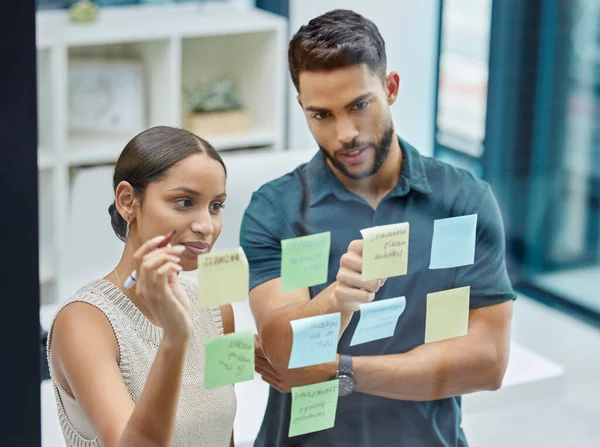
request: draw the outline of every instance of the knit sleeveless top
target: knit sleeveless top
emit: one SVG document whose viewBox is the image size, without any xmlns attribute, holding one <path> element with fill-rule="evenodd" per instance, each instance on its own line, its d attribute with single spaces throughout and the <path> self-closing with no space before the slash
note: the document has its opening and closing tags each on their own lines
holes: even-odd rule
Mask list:
<svg viewBox="0 0 600 447">
<path fill-rule="evenodd" d="M 62 389 L 55 377 L 50 359 L 52 331 L 56 316 L 67 305 L 74 302 L 83 302 L 98 308 L 106 317 L 113 329 L 119 348 L 119 365 L 124 383 L 134 403 L 139 400 L 163 335 L 163 329 L 153 325 L 121 290 L 108 281 L 101 279 L 89 283 L 62 304 L 53 319 L 48 334 L 48 359 L 61 428 L 68 447 L 97 447 L 101 445 L 75 400 Z M 230 442 L 237 405 L 233 385 L 209 390 L 204 390 L 204 344 L 206 340 L 223 335 L 223 325 L 219 308 L 200 309 L 195 305 L 196 287 L 194 283 L 180 275 L 180 281 L 192 303 L 192 313 L 193 329 L 185 361 L 176 418 L 173 442 L 173 447 L 205 446 L 226 447 Z"/>
</svg>

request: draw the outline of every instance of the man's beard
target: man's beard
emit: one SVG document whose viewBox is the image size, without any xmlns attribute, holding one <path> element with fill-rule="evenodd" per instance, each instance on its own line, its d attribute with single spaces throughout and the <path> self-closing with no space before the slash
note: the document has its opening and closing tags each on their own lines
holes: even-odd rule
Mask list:
<svg viewBox="0 0 600 447">
<path fill-rule="evenodd" d="M 394 128 L 391 122 L 387 127 L 379 141 L 375 143 L 373 142 L 368 142 L 367 144 L 361 143 L 355 140 L 343 146 L 339 151 L 345 151 L 354 149 L 360 147 L 371 147 L 375 149 L 375 158 L 372 166 L 365 171 L 356 174 L 349 171 L 344 163 L 336 158 L 335 155 L 331 155 L 323 146 L 319 145 L 320 150 L 331 163 L 336 168 L 344 175 L 349 178 L 355 180 L 360 180 L 373 175 L 379 170 L 385 161 L 389 153 L 394 132 Z"/>
</svg>

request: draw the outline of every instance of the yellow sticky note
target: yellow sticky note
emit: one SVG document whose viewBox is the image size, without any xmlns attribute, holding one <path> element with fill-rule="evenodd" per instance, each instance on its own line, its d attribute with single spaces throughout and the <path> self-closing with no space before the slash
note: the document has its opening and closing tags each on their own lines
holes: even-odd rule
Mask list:
<svg viewBox="0 0 600 447">
<path fill-rule="evenodd" d="M 362 281 L 366 281 L 403 275 L 407 273 L 408 256 L 409 222 L 373 227 L 361 230 L 364 242 L 363 251 Z"/>
<path fill-rule="evenodd" d="M 426 310 L 425 343 L 429 343 L 466 335 L 468 328 L 470 289 L 469 286 L 427 294 Z"/>
<path fill-rule="evenodd" d="M 214 307 L 222 305 L 246 300 L 248 296 L 249 284 L 249 271 L 248 262 L 242 247 L 236 249 L 213 253 L 209 253 L 198 256 L 198 299 L 197 303 L 199 307 Z"/>
</svg>

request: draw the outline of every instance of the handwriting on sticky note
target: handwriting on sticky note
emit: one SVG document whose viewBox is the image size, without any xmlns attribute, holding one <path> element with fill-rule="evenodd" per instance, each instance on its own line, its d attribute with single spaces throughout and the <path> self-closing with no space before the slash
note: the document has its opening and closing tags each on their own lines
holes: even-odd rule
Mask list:
<svg viewBox="0 0 600 447">
<path fill-rule="evenodd" d="M 297 368 L 329 362 L 336 359 L 337 345 L 341 322 L 341 315 L 339 313 L 327 314 L 290 321 L 293 332 L 293 340 L 291 353 L 288 368 Z"/>
<path fill-rule="evenodd" d="M 399 297 L 361 304 L 360 309 L 360 319 L 352 337 L 350 344 L 352 346 L 393 336 L 400 315 L 404 312 L 406 305 L 406 297 Z"/>
<path fill-rule="evenodd" d="M 434 222 L 430 263 L 429 269 L 435 269 L 452 268 L 474 264 L 476 238 L 477 214 L 468 215 L 436 220 Z"/>
<path fill-rule="evenodd" d="M 407 273 L 408 258 L 409 222 L 404 223 L 394 224 L 369 228 L 361 230 L 364 239 L 363 252 L 362 280 L 366 281 L 403 275 Z"/>
<path fill-rule="evenodd" d="M 330 232 L 326 232 L 317 234 L 282 240 L 281 243 L 282 254 L 281 269 L 281 290 L 284 291 L 294 290 L 321 284 L 327 281 L 330 246 Z"/>
<path fill-rule="evenodd" d="M 292 388 L 292 403 L 290 420 L 289 435 L 291 437 L 327 429 L 334 426 L 339 394 L 339 381 L 336 379 L 327 382 L 319 383 L 301 387 L 296 387 Z"/>
<path fill-rule="evenodd" d="M 252 331 L 248 330 L 229 334 L 217 338 L 209 339 L 205 344 L 205 377 L 204 379 L 205 389 L 210 389 L 245 381 L 253 380 L 254 376 L 255 357 L 254 354 L 254 340 Z"/>
<path fill-rule="evenodd" d="M 198 299 L 197 303 L 199 307 L 216 307 L 222 305 L 246 300 L 248 296 L 249 282 L 249 273 L 248 264 L 243 248 L 239 247 L 235 249 L 214 253 L 203 254 L 198 257 Z"/>
<path fill-rule="evenodd" d="M 428 294 L 426 308 L 425 343 L 433 342 L 466 335 L 468 328 L 469 307 L 470 295 L 470 287 L 468 286 Z"/>
</svg>

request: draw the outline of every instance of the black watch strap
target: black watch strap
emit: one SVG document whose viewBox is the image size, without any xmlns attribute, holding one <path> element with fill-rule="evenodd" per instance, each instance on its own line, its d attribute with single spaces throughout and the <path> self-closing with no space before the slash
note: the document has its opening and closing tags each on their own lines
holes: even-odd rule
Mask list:
<svg viewBox="0 0 600 447">
<path fill-rule="evenodd" d="M 343 375 L 352 377 L 353 375 L 352 364 L 352 358 L 350 355 L 344 354 L 340 354 L 339 361 L 338 371 L 338 375 Z"/>
</svg>

